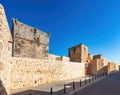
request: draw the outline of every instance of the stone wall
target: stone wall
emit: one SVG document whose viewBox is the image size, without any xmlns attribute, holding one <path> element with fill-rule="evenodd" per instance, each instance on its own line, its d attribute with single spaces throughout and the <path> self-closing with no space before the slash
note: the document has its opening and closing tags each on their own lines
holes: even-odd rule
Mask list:
<svg viewBox="0 0 120 95">
<path fill-rule="evenodd" d="M 21 22 L 16 19 L 11 20 L 13 21 L 12 29 L 13 45 L 13 56 L 18 57 L 36 58 L 46 58 L 48 57 L 49 43 L 49 37 L 50 35 L 35 28 L 29 26 Z"/>
<path fill-rule="evenodd" d="M 90 73 L 91 75 L 95 75 L 100 74 L 107 73 L 108 69 L 108 63 L 107 59 L 94 59 L 89 65 Z"/>
<path fill-rule="evenodd" d="M 119 69 L 119 64 L 117 62 L 115 65 L 115 70 L 118 71 Z"/>
<path fill-rule="evenodd" d="M 88 54 L 88 58 L 91 62 L 93 59 L 93 55 L 92 54 Z"/>
<path fill-rule="evenodd" d="M 108 65 L 108 73 L 111 73 L 115 71 L 119 70 L 119 64 L 117 64 L 113 62 L 109 62 Z"/>
<path fill-rule="evenodd" d="M 80 62 L 79 64 L 74 62 L 59 61 L 38 59 L 21 58 L 19 58 L 13 57 L 9 62 L 11 65 L 11 87 L 10 85 L 11 90 L 15 90 L 19 88 L 21 88 L 33 86 L 37 86 L 41 84 L 46 83 L 58 82 L 58 81 L 71 79 L 79 77 L 84 76 L 85 70 L 85 64 L 83 63 L 81 64 Z"/>
<path fill-rule="evenodd" d="M 12 39 L 8 24 L 4 10 L 5 9 L 1 6 L 3 5 L 0 5 L 0 94 L 3 95 L 7 95 L 8 92 L 9 94 L 10 81 L 10 77 L 11 73 L 10 75 L 11 68 L 9 63 L 8 62 L 8 61 L 12 54 L 12 44 L 8 42 L 12 42 Z"/>
</svg>

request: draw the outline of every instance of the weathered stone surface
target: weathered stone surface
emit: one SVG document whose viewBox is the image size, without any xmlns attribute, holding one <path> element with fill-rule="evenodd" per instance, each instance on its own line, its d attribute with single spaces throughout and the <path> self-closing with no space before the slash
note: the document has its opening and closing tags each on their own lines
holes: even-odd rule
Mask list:
<svg viewBox="0 0 120 95">
<path fill-rule="evenodd" d="M 50 83 L 59 81 L 64 80 L 75 78 L 82 76 L 84 76 L 85 66 L 85 64 L 79 64 L 75 62 L 59 61 L 39 59 L 33 59 L 23 58 L 19 58 L 13 57 L 10 61 L 9 63 L 11 63 L 11 87 L 10 85 L 11 90 L 15 90 L 19 88 L 29 87 L 31 86 L 35 86 L 45 83 Z"/>
<path fill-rule="evenodd" d="M 93 55 L 92 54 L 88 54 L 88 58 L 91 62 L 93 59 Z"/>
<path fill-rule="evenodd" d="M 0 53 L 3 49 L 3 44 L 4 43 L 0 42 Z"/>
<path fill-rule="evenodd" d="M 0 33 L 0 39 L 4 38 L 3 37 L 2 33 Z"/>
<path fill-rule="evenodd" d="M 4 63 L 0 62 L 0 70 L 4 69 L 3 68 L 3 64 Z"/>
<path fill-rule="evenodd" d="M 70 58 L 69 57 L 61 56 L 57 56 L 52 54 L 48 54 L 48 60 L 57 61 L 64 61 L 69 62 L 70 60 Z"/>
<path fill-rule="evenodd" d="M 0 24 L 3 24 L 3 20 L 1 16 L 0 17 Z"/>
<path fill-rule="evenodd" d="M 115 71 L 119 70 L 119 64 L 117 64 L 113 62 L 109 62 L 108 65 L 108 73 L 111 73 Z"/>
<path fill-rule="evenodd" d="M 95 59 L 89 64 L 90 68 L 89 66 L 90 72 L 91 75 L 95 75 L 100 74 L 107 73 L 108 68 L 107 70 L 108 67 L 108 63 L 107 59 Z"/>
<path fill-rule="evenodd" d="M 73 62 L 78 62 L 85 63 L 88 57 L 88 50 L 87 46 L 83 45 L 84 44 L 79 44 L 79 45 L 69 48 L 69 53 L 70 61 Z"/>
<path fill-rule="evenodd" d="M 11 56 L 12 50 L 8 50 L 9 45 L 8 42 L 8 41 L 12 41 L 12 39 L 8 24 L 5 13 L 4 12 L 4 7 L 3 9 L 2 5 L 0 5 L 0 63 L 1 61 L 0 65 L 1 63 L 0 68 L 1 68 L 0 73 L 0 77 L 1 85 L 0 87 L 1 91 L 1 95 L 8 95 L 10 91 L 10 70 L 11 72 L 10 67 L 10 66 L 8 62 L 8 61 Z"/>
<path fill-rule="evenodd" d="M 13 19 L 12 33 L 13 37 L 13 56 L 17 57 L 21 57 L 36 58 L 46 58 L 48 57 L 49 43 L 49 39 L 50 35 L 35 28 L 34 28 L 22 23 L 15 19 Z"/>
</svg>

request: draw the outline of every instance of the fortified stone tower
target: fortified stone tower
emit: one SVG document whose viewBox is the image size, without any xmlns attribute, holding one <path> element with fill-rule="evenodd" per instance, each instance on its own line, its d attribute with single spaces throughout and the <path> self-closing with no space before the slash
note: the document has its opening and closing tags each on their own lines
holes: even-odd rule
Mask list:
<svg viewBox="0 0 120 95">
<path fill-rule="evenodd" d="M 42 59 L 40 58 L 44 59 L 48 57 L 49 43 L 49 39 L 50 35 L 47 33 L 41 31 L 35 28 L 29 26 L 21 22 L 16 19 L 13 19 L 12 21 L 13 23 L 12 28 L 13 44 L 13 56 L 18 57 L 22 57 L 33 58 Z"/>
<path fill-rule="evenodd" d="M 12 38 L 11 35 L 7 21 L 3 6 L 0 4 L 0 95 L 7 95 L 9 93 L 10 77 L 10 63 L 8 63 L 9 58 L 11 58 L 12 50 L 12 43 L 9 42 L 12 42 Z"/>
<path fill-rule="evenodd" d="M 69 48 L 69 53 L 70 61 L 74 62 L 78 62 L 85 63 L 88 57 L 88 47 L 82 44 L 79 44 L 79 45 Z"/>
</svg>

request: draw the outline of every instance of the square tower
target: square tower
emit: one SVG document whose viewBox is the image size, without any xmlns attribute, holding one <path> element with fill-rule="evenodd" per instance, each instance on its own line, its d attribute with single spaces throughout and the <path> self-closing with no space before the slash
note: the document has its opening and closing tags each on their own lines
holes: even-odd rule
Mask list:
<svg viewBox="0 0 120 95">
<path fill-rule="evenodd" d="M 49 42 L 50 34 L 44 32 L 35 28 L 25 24 L 21 22 L 16 19 L 13 18 L 12 22 L 13 21 L 12 29 L 11 33 L 12 31 L 13 42 L 12 55 L 16 57 L 21 57 L 21 58 L 25 57 L 30 58 L 43 59 L 47 59 L 48 57 L 49 46 Z"/>
<path fill-rule="evenodd" d="M 78 62 L 85 63 L 88 57 L 88 47 L 82 44 L 80 44 L 75 46 L 74 46 L 68 49 L 69 53 L 70 61 L 73 62 Z"/>
</svg>

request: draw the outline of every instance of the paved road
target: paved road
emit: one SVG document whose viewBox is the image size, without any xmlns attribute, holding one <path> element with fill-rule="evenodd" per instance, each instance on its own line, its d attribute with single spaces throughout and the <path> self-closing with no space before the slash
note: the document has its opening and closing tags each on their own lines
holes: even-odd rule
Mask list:
<svg viewBox="0 0 120 95">
<path fill-rule="evenodd" d="M 90 85 L 82 89 L 78 92 L 72 95 L 120 95 L 120 71 L 118 72 L 117 72 L 107 76 L 101 80 Z"/>
</svg>

